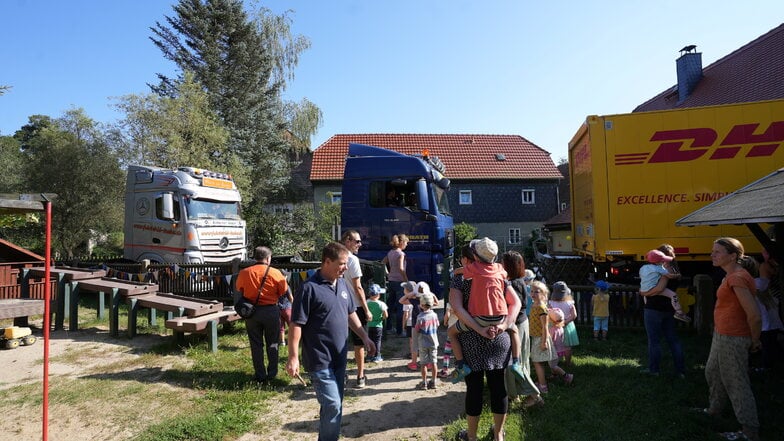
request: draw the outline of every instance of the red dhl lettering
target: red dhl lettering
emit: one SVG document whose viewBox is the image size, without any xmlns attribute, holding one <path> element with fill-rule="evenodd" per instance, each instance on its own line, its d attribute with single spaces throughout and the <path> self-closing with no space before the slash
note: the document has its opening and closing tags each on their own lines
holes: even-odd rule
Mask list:
<svg viewBox="0 0 784 441">
<path fill-rule="evenodd" d="M 708 128 L 700 128 L 658 131 L 653 134 L 650 141 L 659 143 L 655 151 L 651 154 L 644 152 L 619 154 L 615 155 L 615 165 L 631 165 L 649 163 L 686 162 L 699 159 L 711 152 L 707 157 L 708 161 L 734 158 L 745 149 L 747 158 L 772 156 L 784 140 L 784 121 L 776 121 L 771 123 L 763 133 L 756 133 L 761 123 L 742 124 L 733 126 L 717 146 L 718 133 L 714 129 Z"/>
</svg>

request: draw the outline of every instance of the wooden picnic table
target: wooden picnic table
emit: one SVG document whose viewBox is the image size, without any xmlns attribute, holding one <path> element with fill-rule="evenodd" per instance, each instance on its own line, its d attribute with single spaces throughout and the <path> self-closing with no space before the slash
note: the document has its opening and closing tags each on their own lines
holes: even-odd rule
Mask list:
<svg viewBox="0 0 784 441">
<path fill-rule="evenodd" d="M 55 319 L 54 330 L 62 330 L 66 316 L 70 318 L 69 327 L 72 330 L 76 330 L 78 323 L 74 326 L 75 318 L 69 317 L 74 309 L 78 306 L 78 299 L 73 301 L 72 297 L 78 296 L 78 285 L 81 281 L 98 278 L 102 277 L 106 275 L 106 271 L 102 269 L 94 269 L 65 266 L 50 267 L 50 274 L 57 278 L 58 288 L 58 293 L 54 309 Z M 22 297 L 29 297 L 29 277 L 45 277 L 46 267 L 23 268 L 22 287 Z M 98 309 L 98 315 L 99 319 L 103 319 L 103 307 Z"/>
<path fill-rule="evenodd" d="M 110 312 L 109 317 L 110 333 L 114 336 L 118 336 L 119 314 L 119 306 L 122 300 L 128 298 L 136 296 L 153 294 L 158 291 L 158 285 L 150 283 L 128 281 L 120 279 L 105 277 L 79 281 L 79 291 L 97 292 L 99 296 L 99 310 L 103 311 L 105 295 L 110 294 Z M 72 310 L 72 329 L 76 329 L 73 322 L 78 326 L 78 321 L 76 320 L 76 312 Z M 75 303 L 78 307 L 78 292 Z"/>
</svg>

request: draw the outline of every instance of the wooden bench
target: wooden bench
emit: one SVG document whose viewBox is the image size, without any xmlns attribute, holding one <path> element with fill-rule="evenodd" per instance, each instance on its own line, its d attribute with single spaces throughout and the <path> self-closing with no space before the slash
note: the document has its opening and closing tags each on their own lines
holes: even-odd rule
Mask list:
<svg viewBox="0 0 784 441">
<path fill-rule="evenodd" d="M 178 317 L 169 319 L 165 323 L 165 327 L 173 330 L 177 343 L 183 345 L 186 332 L 193 333 L 207 333 L 209 337 L 209 343 L 212 353 L 217 352 L 218 343 L 217 340 L 217 329 L 219 324 L 224 324 L 233 322 L 242 319 L 234 310 L 233 307 L 227 307 L 223 311 L 215 312 L 209 314 L 192 317 Z"/>
<path fill-rule="evenodd" d="M 150 308 L 151 312 L 151 324 L 155 322 L 155 310 L 167 311 L 167 318 L 172 319 L 176 314 L 176 317 L 187 317 L 192 318 L 223 311 L 224 307 L 223 303 L 212 300 L 207 300 L 190 297 L 176 295 L 168 293 L 157 293 L 148 295 L 131 296 L 127 298 L 129 304 L 128 321 L 128 333 L 131 338 L 136 335 L 138 310 L 142 308 Z"/>
<path fill-rule="evenodd" d="M 54 330 L 63 330 L 64 319 L 69 316 L 69 330 L 75 330 L 78 326 L 77 318 L 72 315 L 74 311 L 78 311 L 78 287 L 79 283 L 87 280 L 100 278 L 106 275 L 106 271 L 101 269 L 90 269 L 65 266 L 50 267 L 50 276 L 57 279 L 58 290 L 53 312 L 55 316 Z M 35 267 L 22 269 L 22 297 L 29 297 L 29 291 L 30 287 L 29 278 L 33 277 L 40 278 L 45 276 L 46 268 L 42 267 Z M 103 318 L 103 308 L 99 308 L 98 315 L 99 319 Z M 103 305 L 103 295 L 99 298 L 101 306 Z"/>
<path fill-rule="evenodd" d="M 0 319 L 23 317 L 28 317 L 34 315 L 43 315 L 45 312 L 45 301 L 36 299 L 2 299 L 0 302 Z"/>
<path fill-rule="evenodd" d="M 158 290 L 158 285 L 156 284 L 128 281 L 114 278 L 102 277 L 86 280 L 79 280 L 75 287 L 73 295 L 74 298 L 70 321 L 70 326 L 71 330 L 75 330 L 78 325 L 77 309 L 79 296 L 82 291 L 96 292 L 99 296 L 99 310 L 103 310 L 104 298 L 105 294 L 110 294 L 110 333 L 114 336 L 118 336 L 119 318 L 119 307 L 121 300 L 135 296 L 156 294 Z"/>
</svg>

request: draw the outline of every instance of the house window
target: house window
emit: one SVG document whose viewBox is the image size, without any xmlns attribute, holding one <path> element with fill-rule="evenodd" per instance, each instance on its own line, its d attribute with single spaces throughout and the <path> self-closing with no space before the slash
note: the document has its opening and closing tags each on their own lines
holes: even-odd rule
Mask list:
<svg viewBox="0 0 784 441">
<path fill-rule="evenodd" d="M 459 204 L 462 205 L 472 205 L 472 191 L 470 190 L 460 190 L 459 193 Z"/>
<path fill-rule="evenodd" d="M 327 192 L 326 197 L 327 203 L 334 204 L 332 205 L 339 204 L 340 204 L 342 200 L 342 192 Z"/>
<path fill-rule="evenodd" d="M 535 202 L 535 190 L 533 189 L 523 189 L 522 192 L 522 204 L 534 204 Z"/>
<path fill-rule="evenodd" d="M 519 244 L 521 240 L 520 233 L 520 229 L 518 228 L 510 228 L 509 231 L 509 243 L 512 244 Z"/>
</svg>

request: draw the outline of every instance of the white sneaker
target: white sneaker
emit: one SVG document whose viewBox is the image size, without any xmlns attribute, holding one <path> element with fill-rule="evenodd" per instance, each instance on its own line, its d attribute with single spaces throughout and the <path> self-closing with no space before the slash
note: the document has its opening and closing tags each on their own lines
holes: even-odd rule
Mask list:
<svg viewBox="0 0 784 441">
<path fill-rule="evenodd" d="M 687 315 L 683 313 L 676 312 L 674 315 L 674 318 L 681 321 L 688 323 L 692 322 L 691 321 L 691 318 Z"/>
</svg>

